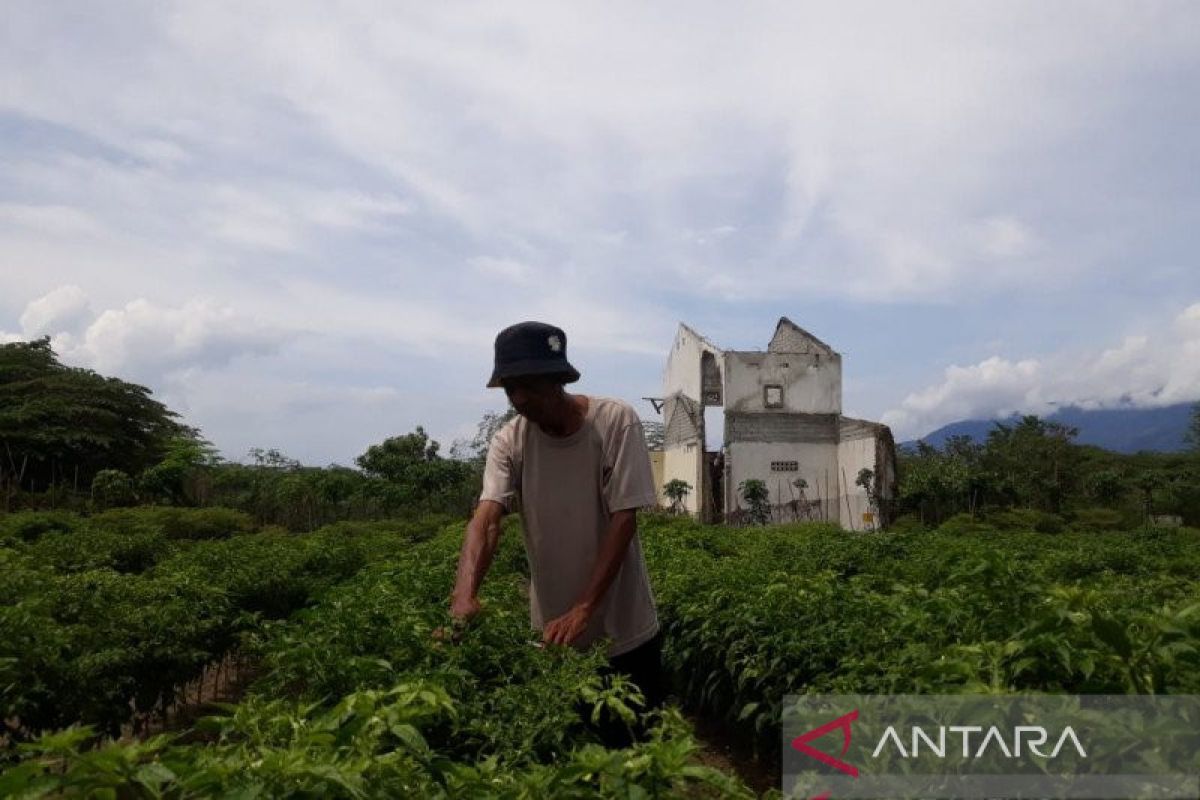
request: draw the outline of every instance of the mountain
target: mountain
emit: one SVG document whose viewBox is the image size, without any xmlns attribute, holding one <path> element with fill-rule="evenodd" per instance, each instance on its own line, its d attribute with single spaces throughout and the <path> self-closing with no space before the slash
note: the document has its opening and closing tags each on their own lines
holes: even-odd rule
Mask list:
<svg viewBox="0 0 1200 800">
<path fill-rule="evenodd" d="M 1176 452 L 1187 448 L 1184 438 L 1195 403 L 1183 403 L 1157 408 L 1129 408 L 1088 410 L 1072 406 L 1064 407 L 1043 418 L 1076 428 L 1080 431 L 1074 441 L 1079 444 L 1093 445 L 1109 450 L 1124 453 L 1143 451 Z M 995 422 L 1009 423 L 1020 420 L 1018 414 L 1006 419 L 986 420 L 962 420 L 942 427 L 920 438 L 926 443 L 940 448 L 950 436 L 965 435 L 977 441 L 984 441 Z M 907 441 L 904 445 L 916 445 Z"/>
</svg>

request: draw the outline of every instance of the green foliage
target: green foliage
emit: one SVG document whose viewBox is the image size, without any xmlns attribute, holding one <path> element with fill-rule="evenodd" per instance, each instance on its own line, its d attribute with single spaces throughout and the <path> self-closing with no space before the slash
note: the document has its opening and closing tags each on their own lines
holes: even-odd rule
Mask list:
<svg viewBox="0 0 1200 800">
<path fill-rule="evenodd" d="M 78 525 L 78 518 L 75 514 L 59 511 L 50 512 L 20 512 L 7 515 L 0 515 L 0 544 L 6 540 L 33 541 L 48 532 L 70 532 Z"/>
<path fill-rule="evenodd" d="M 149 503 L 186 504 L 191 500 L 188 490 L 190 483 L 195 480 L 200 469 L 205 466 L 212 466 L 218 462 L 215 450 L 210 444 L 195 437 L 175 436 L 167 442 L 162 460 L 138 475 L 138 493 L 143 502 Z"/>
<path fill-rule="evenodd" d="M 502 538 L 503 552 L 484 590 L 485 614 L 453 641 L 433 634 L 450 623 L 444 600 L 462 531 L 459 523 L 434 531 L 417 520 L 403 523 L 422 535 L 402 541 L 388 525 L 344 523 L 308 536 L 251 535 L 197 543 L 175 552 L 154 570 L 180 587 L 190 580 L 230 609 L 246 607 L 248 587 L 272 580 L 262 570 L 281 560 L 279 571 L 307 588 L 310 601 L 276 622 L 258 622 L 242 630 L 241 647 L 261 661 L 261 675 L 241 702 L 201 721 L 177 739 L 160 736 L 141 742 L 104 743 L 91 728 L 69 728 L 22 745 L 23 758 L 0 775 L 0 793 L 133 796 L 532 797 L 750 797 L 735 779 L 695 762 L 696 745 L 677 711 L 650 718 L 650 738 L 625 750 L 600 747 L 589 721 L 604 714 L 637 715 L 638 693 L 620 677 L 600 678 L 603 652 L 530 647 L 526 603 L 519 575 L 502 569 L 521 548 L 516 536 Z M 118 611 L 105 633 L 130 632 L 117 648 L 103 638 L 93 643 L 120 657 L 109 664 L 108 680 L 89 671 L 95 694 L 113 697 L 108 716 L 115 716 L 123 693 L 107 689 L 118 675 L 137 676 L 132 684 L 147 693 L 160 688 L 136 646 L 147 630 L 145 621 L 105 592 L 102 606 Z M 56 683 L 53 693 L 69 698 L 74 712 L 103 725 L 104 718 Z M 35 636 L 27 644 L 49 662 L 62 648 Z M 206 615 L 203 604 L 196 611 L 214 633 L 224 632 L 219 616 Z M 338 562 L 341 578 L 321 579 L 321 571 Z M 162 639 L 183 654 L 192 629 L 183 629 L 185 642 Z M 289 554 L 304 549 L 323 558 L 292 561 Z M 199 580 L 201 576 L 219 577 L 221 592 Z M 40 596 L 32 583 L 18 589 L 23 596 Z M 190 595 L 179 599 L 180 607 L 197 602 Z M 166 616 L 181 624 L 168 601 Z M 76 673 L 90 659 L 75 657 Z M 161 672 L 172 662 L 155 663 Z"/>
<path fill-rule="evenodd" d="M 1080 531 L 1115 531 L 1130 527 L 1119 511 L 1107 508 L 1086 508 L 1076 510 L 1070 523 L 1070 529 Z"/>
<path fill-rule="evenodd" d="M 1195 531 L 1061 533 L 1052 537 L 1027 530 L 998 531 L 987 522 L 964 514 L 938 530 L 857 538 L 828 525 L 772 526 L 751 532 L 696 526 L 666 517 L 655 518 L 642 532 L 660 612 L 668 632 L 665 654 L 684 700 L 707 715 L 722 715 L 733 735 L 755 741 L 768 754 L 778 747 L 778 712 L 784 694 L 1017 692 L 1088 693 L 1194 693 L 1200 686 L 1200 556 Z"/>
<path fill-rule="evenodd" d="M 687 482 L 681 479 L 676 478 L 667 482 L 663 487 L 664 494 L 671 502 L 670 509 L 672 513 L 680 513 L 683 509 L 683 503 L 687 495 L 692 491 L 693 487 Z"/>
<path fill-rule="evenodd" d="M 985 443 L 977 444 L 964 437 L 952 437 L 941 450 L 922 444 L 900 453 L 899 514 L 915 514 L 925 524 L 933 526 L 958 513 L 985 516 L 1002 509 L 1033 509 L 1069 518 L 1075 510 L 1100 506 L 1119 511 L 1126 524 L 1145 521 L 1151 514 L 1178 514 L 1189 524 L 1200 525 L 1200 464 L 1193 455 L 1146 453 L 1123 455 L 1071 443 L 1074 430 L 1027 416 L 1015 425 L 997 424 Z"/>
<path fill-rule="evenodd" d="M 471 499 L 464 490 L 471 485 L 472 470 L 466 462 L 442 458 L 438 453 L 441 444 L 431 439 L 419 425 L 413 433 L 391 438 L 371 447 L 356 459 L 356 463 L 368 477 L 380 479 L 391 485 L 405 504 L 415 508 L 420 507 L 427 508 L 444 507 L 447 501 L 456 500 L 463 511 L 469 510 Z"/>
<path fill-rule="evenodd" d="M 0 345 L 0 482 L 10 493 L 16 490 L 43 490 L 53 485 L 90 486 L 94 475 L 102 469 L 118 469 L 134 475 L 161 460 L 171 439 L 195 436 L 195 431 L 177 422 L 177 415 L 150 397 L 148 388 L 59 363 L 47 337 L 38 340 Z"/>
<path fill-rule="evenodd" d="M 415 466 L 439 460 L 439 443 L 429 438 L 422 426 L 417 426 L 415 432 L 387 439 L 380 444 L 370 446 L 365 453 L 356 458 L 356 464 L 369 476 L 398 482 L 405 479 L 409 470 Z"/>
<path fill-rule="evenodd" d="M 757 479 L 746 479 L 739 484 L 738 491 L 742 498 L 748 505 L 748 517 L 753 524 L 764 525 L 770 522 L 771 514 L 768 489 L 764 481 Z"/>
<path fill-rule="evenodd" d="M 91 490 L 93 507 L 100 510 L 132 505 L 134 501 L 133 483 L 129 475 L 121 470 L 111 469 L 104 469 L 97 472 L 91 484 Z"/>
<path fill-rule="evenodd" d="M 989 534 L 995 531 L 994 527 L 981 519 L 965 513 L 961 513 L 947 519 L 938 528 L 938 532 L 954 535 L 981 534 Z"/>
</svg>

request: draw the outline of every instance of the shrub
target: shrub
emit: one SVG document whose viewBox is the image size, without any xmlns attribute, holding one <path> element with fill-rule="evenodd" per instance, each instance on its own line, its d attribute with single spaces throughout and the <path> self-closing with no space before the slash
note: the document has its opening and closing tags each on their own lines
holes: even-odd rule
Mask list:
<svg viewBox="0 0 1200 800">
<path fill-rule="evenodd" d="M 1074 512 L 1073 519 L 1070 524 L 1070 529 L 1078 531 L 1114 531 L 1126 528 L 1121 512 L 1114 509 L 1102 508 L 1086 508 Z"/>
<path fill-rule="evenodd" d="M 95 516 L 92 521 L 96 527 L 114 531 L 139 529 L 159 531 L 168 539 L 202 540 L 227 538 L 231 536 L 253 532 L 256 527 L 251 517 L 243 512 L 218 507 L 201 509 L 151 506 L 128 509 L 117 509 L 104 512 Z"/>
<path fill-rule="evenodd" d="M 912 533 L 925 531 L 927 528 L 923 523 L 918 515 L 914 514 L 905 514 L 895 519 L 888 525 L 887 530 L 894 533 Z"/>
<path fill-rule="evenodd" d="M 55 531 L 68 532 L 74 531 L 78 527 L 80 518 L 73 513 L 58 511 L 37 511 L 35 512 L 20 512 L 0 517 L 0 541 L 10 539 L 28 542 L 35 540 L 46 533 Z"/>
<path fill-rule="evenodd" d="M 1033 531 L 1041 518 L 1042 512 L 1034 509 L 1024 508 L 1013 508 L 992 512 L 987 515 L 988 523 L 997 530 L 1006 531 Z"/>
<path fill-rule="evenodd" d="M 938 531 L 953 534 L 968 534 L 991 533 L 996 529 L 988 523 L 969 514 L 962 513 L 950 517 L 939 526 Z"/>
<path fill-rule="evenodd" d="M 93 480 L 91 490 L 93 507 L 100 510 L 133 505 L 134 501 L 133 483 L 129 475 L 122 470 L 112 469 L 106 469 L 98 471 Z"/>
<path fill-rule="evenodd" d="M 1067 528 L 1066 522 L 1059 516 L 1055 514 L 1047 512 L 1039 512 L 1033 527 L 1033 530 L 1039 533 L 1055 534 L 1064 532 Z"/>
</svg>

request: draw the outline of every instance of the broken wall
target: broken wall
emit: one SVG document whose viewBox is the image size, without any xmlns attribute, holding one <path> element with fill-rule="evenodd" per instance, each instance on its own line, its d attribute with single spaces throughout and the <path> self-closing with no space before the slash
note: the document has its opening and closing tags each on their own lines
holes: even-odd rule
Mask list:
<svg viewBox="0 0 1200 800">
<path fill-rule="evenodd" d="M 725 404 L 728 430 L 730 413 L 772 412 L 784 414 L 838 414 L 841 410 L 841 357 L 812 353 L 745 352 L 730 351 L 724 354 Z"/>
</svg>

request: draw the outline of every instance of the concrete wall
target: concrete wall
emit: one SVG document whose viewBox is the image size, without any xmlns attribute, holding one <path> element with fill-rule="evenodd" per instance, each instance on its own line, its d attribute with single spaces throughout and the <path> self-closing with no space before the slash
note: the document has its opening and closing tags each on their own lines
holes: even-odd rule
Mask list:
<svg viewBox="0 0 1200 800">
<path fill-rule="evenodd" d="M 840 487 L 837 466 L 838 446 L 836 442 L 815 443 L 739 441 L 727 444 L 728 483 L 726 489 L 726 514 L 739 508 L 746 509 L 746 503 L 740 498 L 739 484 L 748 479 L 758 479 L 766 482 L 772 506 L 785 506 L 798 497 L 796 489 L 789 490 L 789 484 L 797 478 L 803 478 L 809 485 L 804 491 L 807 501 L 821 501 L 813 511 L 812 517 L 818 520 L 840 521 L 837 503 Z M 771 463 L 797 461 L 797 471 L 772 472 Z"/>
<path fill-rule="evenodd" d="M 722 352 L 704 337 L 682 323 L 678 327 L 663 373 L 663 398 L 679 392 L 698 401 L 702 398 L 701 362 L 703 353 L 708 352 L 714 355 L 718 369 L 723 370 Z"/>
<path fill-rule="evenodd" d="M 664 452 L 661 450 L 650 450 L 649 454 L 652 472 L 652 478 L 656 487 L 657 499 L 657 503 L 661 508 L 670 505 L 663 492 L 664 478 Z"/>
<path fill-rule="evenodd" d="M 723 406 L 725 411 L 725 512 L 735 517 L 744 506 L 737 487 L 744 480 L 757 479 L 765 482 L 778 521 L 801 517 L 830 520 L 854 531 L 864 529 L 863 514 L 872 510 L 867 492 L 854 484 L 860 470 L 867 467 L 882 476 L 885 496 L 894 488 L 894 444 L 886 426 L 842 417 L 842 358 L 831 347 L 785 318 L 781 318 L 766 351 L 723 351 L 687 325 L 680 323 L 663 374 L 665 441 L 655 479 L 662 504 L 667 504 L 660 487 L 672 479 L 682 479 L 694 488 L 685 500 L 686 510 L 703 518 L 708 514 L 707 494 L 711 491 L 705 454 L 704 407 Z M 798 476 L 808 482 L 803 498 L 812 505 L 808 508 L 798 507 L 799 493 L 790 485 Z M 772 471 L 772 462 L 795 462 L 797 470 Z M 768 406 L 767 389 L 777 388 L 779 406 Z"/>
<path fill-rule="evenodd" d="M 662 485 L 676 478 L 686 481 L 693 488 L 684 500 L 684 508 L 689 514 L 697 515 L 701 506 L 701 490 L 703 485 L 700 470 L 702 459 L 700 455 L 702 449 L 697 441 L 666 449 L 663 453 L 663 466 Z M 664 506 L 670 503 L 664 500 Z"/>
<path fill-rule="evenodd" d="M 727 412 L 750 412 L 826 414 L 840 414 L 842 401 L 841 392 L 842 380 L 840 355 L 831 357 L 817 353 L 740 352 L 728 351 L 724 354 L 725 406 Z M 765 406 L 764 390 L 767 385 L 782 386 L 782 408 L 770 409 Z"/>
<path fill-rule="evenodd" d="M 839 443 L 837 450 L 840 472 L 844 476 L 845 486 L 841 498 L 839 518 L 843 527 L 852 530 L 864 530 L 868 525 L 864 523 L 863 514 L 873 511 L 866 491 L 855 483 L 860 470 L 864 468 L 876 471 L 876 439 L 874 434 L 847 439 Z M 878 526 L 877 517 L 873 525 Z"/>
<path fill-rule="evenodd" d="M 662 483 L 675 479 L 685 480 L 693 488 L 684 501 L 688 512 L 699 516 L 709 490 L 704 457 L 705 448 L 703 408 L 706 387 L 710 402 L 719 406 L 721 397 L 712 397 L 714 390 L 720 391 L 723 383 L 723 353 L 700 334 L 681 323 L 678 328 L 663 374 L 663 415 L 665 430 Z"/>
</svg>

